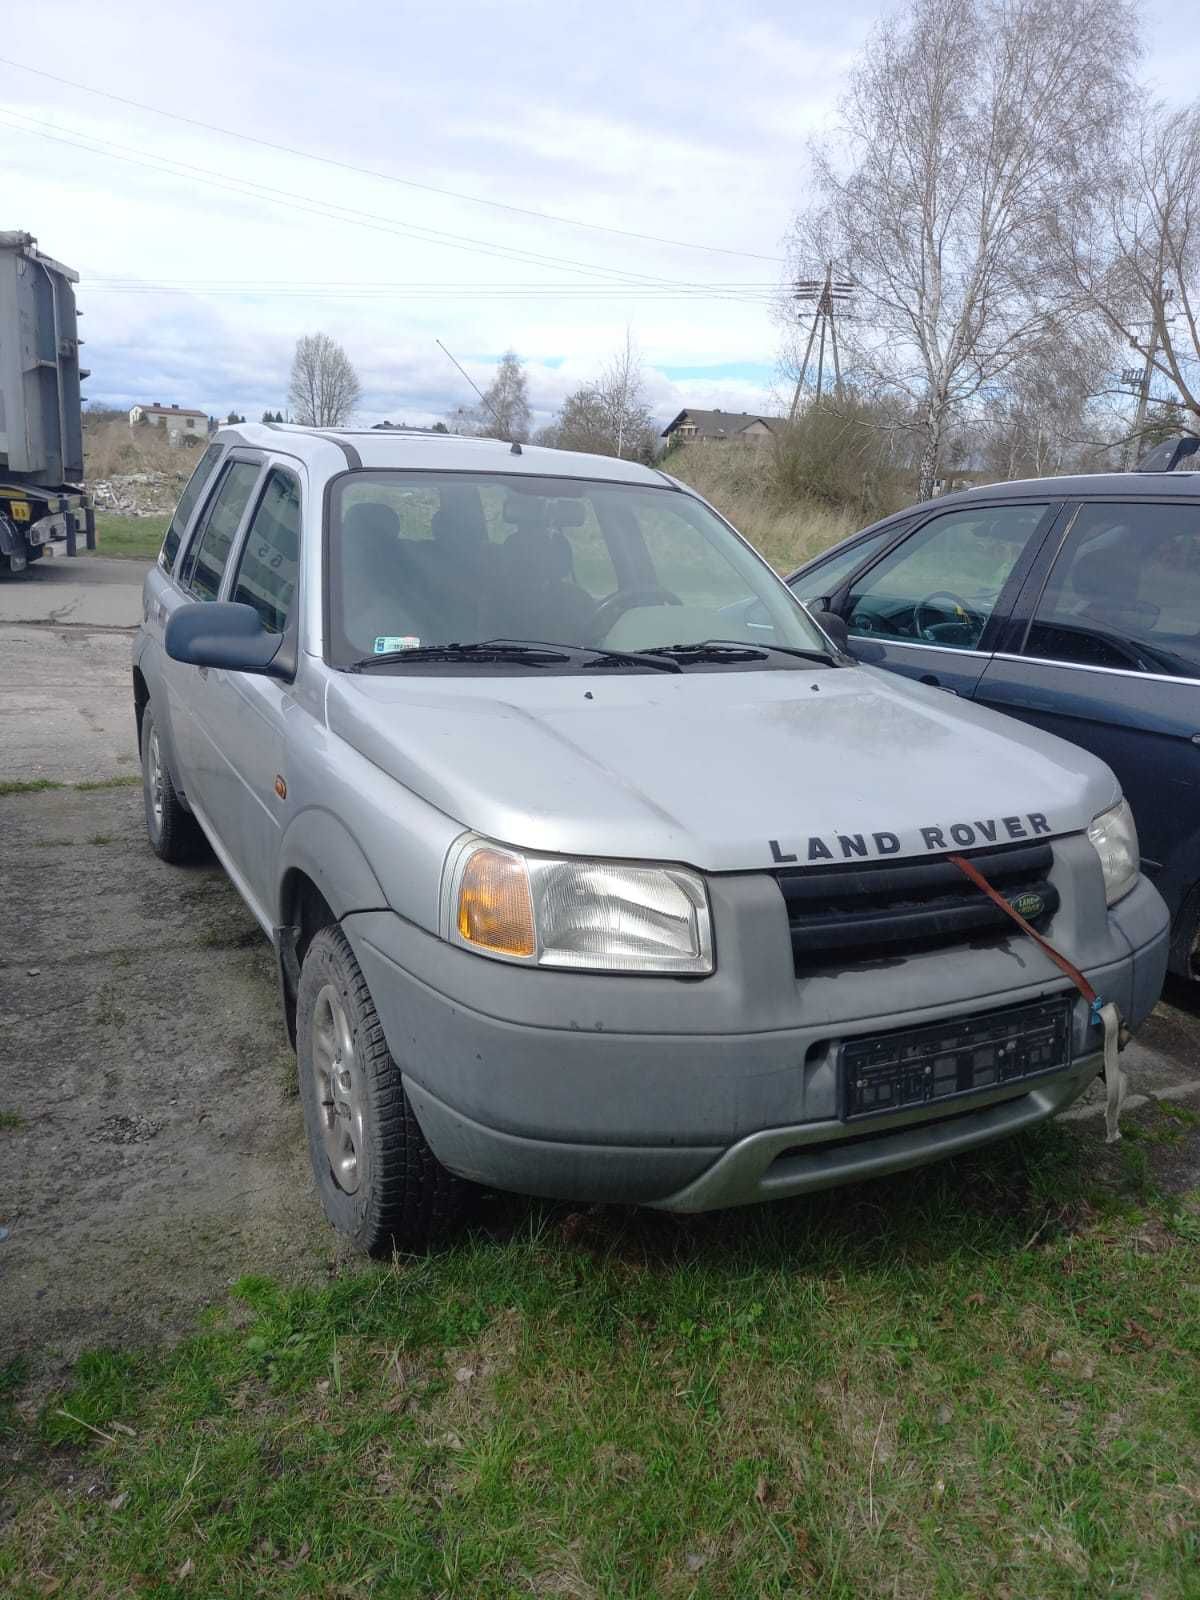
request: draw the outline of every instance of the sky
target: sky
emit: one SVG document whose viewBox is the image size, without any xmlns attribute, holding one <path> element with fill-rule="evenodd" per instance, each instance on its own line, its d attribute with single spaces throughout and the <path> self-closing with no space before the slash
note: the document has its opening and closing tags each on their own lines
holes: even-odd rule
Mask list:
<svg viewBox="0 0 1200 1600">
<path fill-rule="evenodd" d="M 298 335 L 323 330 L 343 343 L 363 382 L 359 421 L 431 422 L 474 404 L 475 396 L 435 342 L 440 339 L 482 388 L 509 346 L 525 359 L 536 426 L 632 336 L 642 358 L 652 410 L 664 422 L 686 405 L 760 411 L 779 406 L 777 296 L 790 221 L 806 194 L 808 141 L 833 121 L 847 72 L 871 29 L 899 8 L 876 0 L 740 0 L 736 5 L 447 0 L 437 4 L 245 0 L 238 8 L 122 0 L 43 0 L 8 8 L 0 38 L 1 228 L 33 232 L 44 251 L 78 271 L 89 401 L 174 403 L 224 415 L 285 408 L 291 354 Z M 1147 82 L 1167 100 L 1190 100 L 1200 79 L 1200 34 L 1180 28 L 1173 0 L 1150 0 L 1143 8 Z"/>
</svg>

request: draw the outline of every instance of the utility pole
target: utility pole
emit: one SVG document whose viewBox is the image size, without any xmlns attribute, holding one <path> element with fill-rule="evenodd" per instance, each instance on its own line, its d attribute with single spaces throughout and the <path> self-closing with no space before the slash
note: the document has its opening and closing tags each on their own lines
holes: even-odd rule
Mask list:
<svg viewBox="0 0 1200 1600">
<path fill-rule="evenodd" d="M 1131 471 L 1136 462 L 1147 411 L 1152 379 L 1155 368 L 1155 358 L 1160 341 L 1160 329 L 1167 319 L 1165 307 L 1173 292 L 1169 287 L 1163 294 L 1163 305 L 1161 322 L 1157 316 L 1151 324 L 1151 335 L 1145 358 L 1144 366 L 1139 378 L 1135 369 L 1126 369 L 1121 376 L 1123 380 L 1131 389 L 1136 381 L 1138 400 L 1132 433 L 1126 444 L 1123 455 L 1122 470 Z M 1130 338 L 1130 346 L 1137 350 L 1136 339 Z"/>
<path fill-rule="evenodd" d="M 832 261 L 827 263 L 823 278 L 797 279 L 792 296 L 797 302 L 814 304 L 814 314 L 788 420 L 794 421 L 800 411 L 801 399 L 814 344 L 819 334 L 815 397 L 818 402 L 823 392 L 826 338 L 828 334 L 835 376 L 835 393 L 840 401 L 843 393 L 837 337 L 836 311 L 848 312 L 855 287 L 852 276 L 835 278 Z"/>
</svg>

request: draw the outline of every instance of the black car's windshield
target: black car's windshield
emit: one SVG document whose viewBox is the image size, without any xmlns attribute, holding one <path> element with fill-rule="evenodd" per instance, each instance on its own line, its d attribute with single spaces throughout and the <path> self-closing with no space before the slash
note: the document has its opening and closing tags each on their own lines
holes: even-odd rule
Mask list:
<svg viewBox="0 0 1200 1600">
<path fill-rule="evenodd" d="M 360 470 L 336 479 L 330 499 L 328 535 L 329 657 L 334 665 L 349 666 L 365 658 L 484 641 L 532 641 L 626 652 L 636 653 L 711 640 L 823 653 L 829 647 L 791 595 L 718 518 L 692 497 L 674 489 L 516 475 Z M 795 666 L 781 650 L 761 650 L 753 665 Z M 479 670 L 496 670 L 498 651 L 475 655 Z M 583 670 L 577 651 L 561 670 Z M 704 665 L 721 664 L 720 652 L 707 652 Z"/>
</svg>

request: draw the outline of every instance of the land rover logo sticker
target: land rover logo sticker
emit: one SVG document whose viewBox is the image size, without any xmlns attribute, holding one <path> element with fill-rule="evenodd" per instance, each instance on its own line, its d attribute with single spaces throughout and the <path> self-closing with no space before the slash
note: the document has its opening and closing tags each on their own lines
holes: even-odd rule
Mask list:
<svg viewBox="0 0 1200 1600">
<path fill-rule="evenodd" d="M 776 864 L 821 864 L 858 859 L 877 859 L 901 854 L 944 853 L 1048 835 L 1053 831 L 1043 813 L 1029 813 L 997 818 L 921 826 L 910 835 L 912 841 L 906 850 L 900 833 L 886 829 L 869 833 L 836 833 L 789 840 L 768 839 L 771 861 Z"/>
<path fill-rule="evenodd" d="M 1015 911 L 1027 921 L 1031 921 L 1041 914 L 1045 908 L 1045 901 L 1040 894 L 1031 891 L 1009 898 L 1009 903 Z"/>
</svg>

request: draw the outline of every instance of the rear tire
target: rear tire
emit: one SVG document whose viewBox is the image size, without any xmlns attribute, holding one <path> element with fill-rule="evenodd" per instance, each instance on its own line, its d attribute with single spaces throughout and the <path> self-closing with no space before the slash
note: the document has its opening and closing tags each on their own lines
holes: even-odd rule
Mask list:
<svg viewBox="0 0 1200 1600">
<path fill-rule="evenodd" d="M 305 953 L 297 994 L 297 1049 L 299 1084 L 314 1175 L 325 1214 L 333 1225 L 369 1256 L 389 1256 L 394 1249 L 422 1250 L 447 1233 L 460 1214 L 471 1186 L 441 1166 L 426 1141 L 403 1088 L 400 1071 L 390 1054 L 366 981 L 342 929 L 334 925 L 317 932 Z"/>
<path fill-rule="evenodd" d="M 173 784 L 151 707 L 147 703 L 142 716 L 141 748 L 143 788 L 147 833 L 151 847 L 162 860 L 172 864 L 180 864 L 194 860 L 205 850 L 204 834 L 194 816 L 183 807 Z"/>
</svg>

